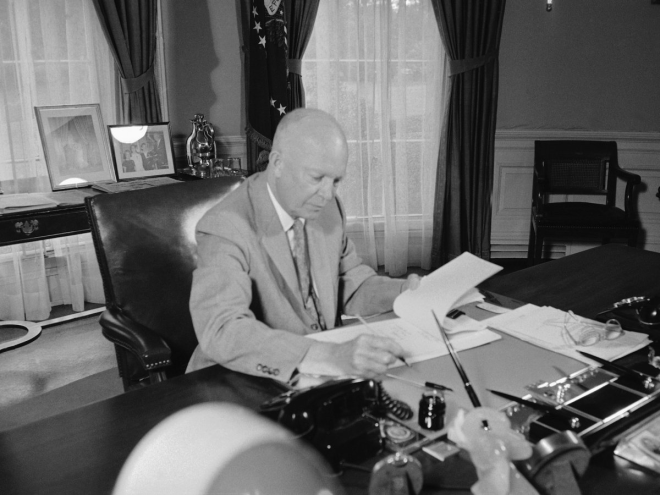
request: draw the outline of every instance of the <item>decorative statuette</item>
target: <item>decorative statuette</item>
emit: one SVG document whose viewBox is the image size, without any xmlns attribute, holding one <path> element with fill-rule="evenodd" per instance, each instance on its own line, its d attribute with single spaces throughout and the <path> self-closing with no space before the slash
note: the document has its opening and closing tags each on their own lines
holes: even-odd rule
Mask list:
<svg viewBox="0 0 660 495">
<path fill-rule="evenodd" d="M 203 114 L 196 114 L 192 122 L 192 130 L 186 141 L 186 150 L 188 166 L 196 175 L 207 176 L 210 172 L 217 155 L 217 150 L 215 140 L 215 131 L 213 125 L 207 122 Z"/>
</svg>

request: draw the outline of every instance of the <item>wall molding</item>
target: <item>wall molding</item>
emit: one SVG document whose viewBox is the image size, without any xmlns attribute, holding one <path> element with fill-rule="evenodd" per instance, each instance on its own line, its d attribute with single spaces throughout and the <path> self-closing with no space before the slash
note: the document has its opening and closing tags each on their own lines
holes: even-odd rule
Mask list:
<svg viewBox="0 0 660 495">
<path fill-rule="evenodd" d="M 569 139 L 576 140 L 612 140 L 617 142 L 619 161 L 622 168 L 642 176 L 642 186 L 638 191 L 638 210 L 644 232 L 641 248 L 660 252 L 660 202 L 655 195 L 660 185 L 660 133 L 563 130 L 497 130 L 495 142 L 494 186 L 492 200 L 491 256 L 495 258 L 526 257 L 529 231 L 534 145 L 535 140 Z M 595 244 L 571 243 L 560 243 L 552 245 L 552 257 L 558 257 L 591 247 Z M 623 197 L 623 187 L 617 189 L 618 196 Z"/>
</svg>

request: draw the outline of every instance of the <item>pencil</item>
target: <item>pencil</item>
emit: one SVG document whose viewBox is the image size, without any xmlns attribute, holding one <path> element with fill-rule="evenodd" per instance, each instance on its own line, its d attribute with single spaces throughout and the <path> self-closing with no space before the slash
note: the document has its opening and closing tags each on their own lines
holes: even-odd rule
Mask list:
<svg viewBox="0 0 660 495">
<path fill-rule="evenodd" d="M 418 382 L 402 377 L 393 374 L 387 373 L 384 375 L 393 379 L 399 380 L 414 386 L 425 389 L 428 388 L 443 391 L 454 391 L 450 388 L 442 385 L 427 381 L 423 383 Z"/>
<path fill-rule="evenodd" d="M 368 329 L 373 333 L 377 335 L 379 333 L 361 316 L 356 314 L 356 318 Z M 413 367 L 401 356 L 396 356 L 399 360 L 403 362 L 407 367 Z"/>
</svg>

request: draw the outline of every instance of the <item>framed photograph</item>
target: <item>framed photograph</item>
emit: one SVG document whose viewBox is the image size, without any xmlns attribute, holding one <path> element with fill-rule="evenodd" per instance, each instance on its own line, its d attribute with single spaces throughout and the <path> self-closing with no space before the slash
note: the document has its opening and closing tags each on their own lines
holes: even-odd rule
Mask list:
<svg viewBox="0 0 660 495">
<path fill-rule="evenodd" d="M 68 105 L 35 107 L 35 111 L 49 177 L 53 191 L 90 185 L 100 181 L 115 180 L 113 168 L 111 164 L 108 142 L 99 104 L 82 104 L 80 105 Z"/>
<path fill-rule="evenodd" d="M 169 122 L 161 123 L 137 125 L 114 125 L 108 126 L 114 167 L 118 181 L 122 180 L 175 174 L 175 164 Z"/>
</svg>

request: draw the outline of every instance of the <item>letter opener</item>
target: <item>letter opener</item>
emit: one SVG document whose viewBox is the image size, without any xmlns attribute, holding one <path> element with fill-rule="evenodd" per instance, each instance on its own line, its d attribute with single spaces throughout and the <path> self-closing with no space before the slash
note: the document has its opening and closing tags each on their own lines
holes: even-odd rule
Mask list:
<svg viewBox="0 0 660 495">
<path fill-rule="evenodd" d="M 651 376 L 636 370 L 620 365 L 611 362 L 607 360 L 592 354 L 578 350 L 580 354 L 599 363 L 603 365 L 603 367 L 612 371 L 620 375 L 629 375 L 636 376 L 644 380 L 645 383 L 651 380 L 658 382 L 657 378 Z"/>
<path fill-rule="evenodd" d="M 398 380 L 402 381 L 420 388 L 428 388 L 443 391 L 453 391 L 452 389 L 443 385 L 428 381 L 422 383 L 407 379 L 390 373 L 386 373 L 385 376 Z"/>
</svg>

